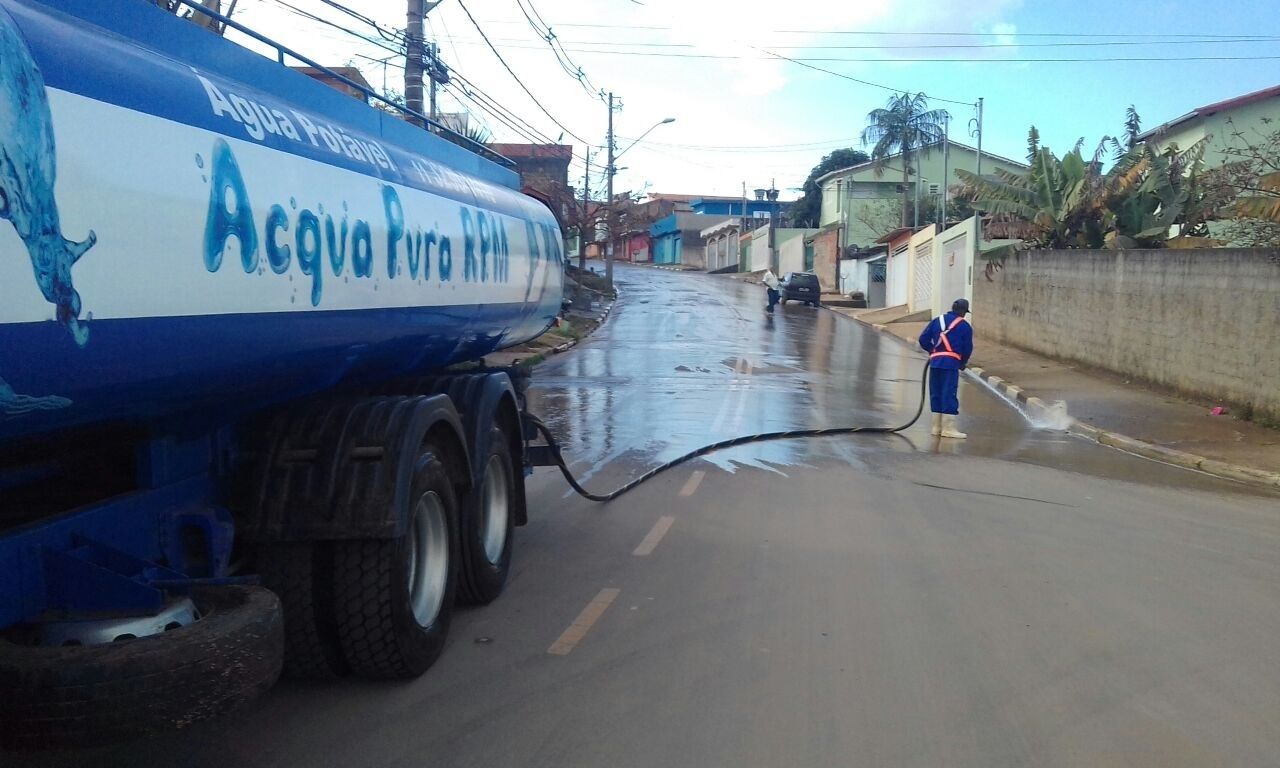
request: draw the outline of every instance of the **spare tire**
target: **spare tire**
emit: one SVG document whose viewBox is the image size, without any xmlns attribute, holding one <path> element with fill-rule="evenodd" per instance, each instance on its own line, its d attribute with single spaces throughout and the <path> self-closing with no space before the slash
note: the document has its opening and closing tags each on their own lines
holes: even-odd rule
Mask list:
<svg viewBox="0 0 1280 768">
<path fill-rule="evenodd" d="M 283 623 L 279 601 L 273 593 L 261 587 L 198 588 L 192 596 L 201 613 L 201 620 L 165 633 L 93 646 L 55 647 L 24 646 L 0 640 L 0 748 L 19 749 L 92 746 L 122 741 L 151 733 L 180 728 L 227 711 L 255 697 L 272 686 L 280 674 L 283 652 Z"/>
</svg>

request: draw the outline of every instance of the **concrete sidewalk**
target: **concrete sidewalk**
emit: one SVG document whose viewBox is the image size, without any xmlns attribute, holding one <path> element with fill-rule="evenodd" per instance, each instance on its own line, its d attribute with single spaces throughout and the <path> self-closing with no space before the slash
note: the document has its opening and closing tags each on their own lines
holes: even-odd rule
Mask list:
<svg viewBox="0 0 1280 768">
<path fill-rule="evenodd" d="M 1212 416 L 1209 411 L 1218 403 L 1194 402 L 1129 381 L 1116 374 L 1060 361 L 978 338 L 970 369 L 1006 393 L 1023 401 L 1038 398 L 1046 403 L 1063 402 L 1073 422 L 1071 431 L 1131 453 L 1255 485 L 1280 487 L 1280 432 L 1229 415 Z M 895 336 L 915 348 L 925 322 L 893 322 L 885 324 L 867 322 L 865 311 L 855 313 L 835 307 L 831 310 Z"/>
</svg>

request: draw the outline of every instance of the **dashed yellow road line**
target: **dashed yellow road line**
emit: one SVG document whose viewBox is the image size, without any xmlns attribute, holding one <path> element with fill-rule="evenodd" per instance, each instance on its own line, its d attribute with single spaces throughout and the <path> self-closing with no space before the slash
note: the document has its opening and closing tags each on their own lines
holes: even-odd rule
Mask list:
<svg viewBox="0 0 1280 768">
<path fill-rule="evenodd" d="M 646 556 L 652 553 L 658 544 L 666 534 L 674 522 L 675 518 L 671 516 L 662 516 L 656 523 L 640 544 L 633 552 L 633 556 Z"/>
<path fill-rule="evenodd" d="M 692 473 L 687 481 L 680 491 L 678 496 L 685 497 L 692 496 L 697 490 L 705 476 L 705 471 L 697 470 Z"/>
<path fill-rule="evenodd" d="M 548 649 L 548 654 L 561 655 L 567 655 L 578 645 L 592 627 L 600 618 L 612 602 L 616 599 L 620 592 L 619 588 L 604 588 L 596 596 L 580 613 L 573 622 Z"/>
</svg>

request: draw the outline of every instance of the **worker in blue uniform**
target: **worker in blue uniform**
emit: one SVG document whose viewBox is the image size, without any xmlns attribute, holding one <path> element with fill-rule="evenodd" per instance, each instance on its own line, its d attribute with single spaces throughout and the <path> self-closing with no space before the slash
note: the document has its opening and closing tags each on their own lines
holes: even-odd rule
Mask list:
<svg viewBox="0 0 1280 768">
<path fill-rule="evenodd" d="M 951 310 L 930 322 L 918 339 L 922 349 L 930 354 L 929 377 L 931 408 L 933 415 L 932 435 L 956 439 L 964 439 L 968 436 L 956 428 L 956 421 L 959 409 L 958 392 L 960 373 L 967 365 L 973 350 L 972 328 L 966 319 L 969 309 L 969 302 L 962 298 L 954 302 Z"/>
</svg>

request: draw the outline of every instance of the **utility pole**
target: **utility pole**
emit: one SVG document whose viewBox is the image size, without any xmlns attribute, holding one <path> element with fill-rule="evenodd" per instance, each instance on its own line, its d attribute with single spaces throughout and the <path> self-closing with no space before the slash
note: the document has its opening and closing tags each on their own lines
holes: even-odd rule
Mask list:
<svg viewBox="0 0 1280 768">
<path fill-rule="evenodd" d="M 579 269 L 585 272 L 586 250 L 586 239 L 588 231 L 588 224 L 590 219 L 589 196 L 591 152 L 590 145 L 586 150 L 586 168 L 584 172 L 583 193 L 583 206 L 579 229 L 578 247 Z M 594 234 L 594 227 L 590 227 L 592 234 Z"/>
<path fill-rule="evenodd" d="M 607 198 L 606 203 L 610 226 L 606 246 L 606 283 L 609 288 L 613 289 L 613 264 L 614 260 L 613 245 L 614 234 L 612 230 L 613 208 L 613 181 L 616 170 L 614 157 L 615 145 L 613 125 L 614 103 L 614 94 L 609 91 L 608 96 L 607 168 Z"/>
<path fill-rule="evenodd" d="M 980 97 L 977 102 L 977 119 L 976 123 L 977 145 L 977 158 L 976 175 L 981 177 L 982 167 L 983 115 L 984 99 Z"/>
<path fill-rule="evenodd" d="M 405 93 L 405 101 L 408 109 L 421 114 L 423 110 L 424 39 L 423 31 L 426 9 L 424 0 L 408 0 L 407 7 L 405 36 L 406 40 Z"/>
<path fill-rule="evenodd" d="M 407 0 L 406 25 L 405 101 L 407 108 L 419 114 L 423 113 L 424 77 L 426 50 L 424 43 L 424 20 L 427 14 L 439 4 L 442 0 Z M 433 79 L 431 91 L 432 103 L 431 118 L 435 118 L 434 102 L 435 84 Z M 420 124 L 416 118 L 411 121 Z"/>
<path fill-rule="evenodd" d="M 914 196 L 913 227 L 917 229 L 919 228 L 920 188 L 922 179 L 919 173 L 919 167 L 915 168 L 914 191 Z M 906 161 L 904 156 L 904 163 Z"/>
<path fill-rule="evenodd" d="M 943 155 L 944 164 L 943 175 L 943 181 L 941 191 L 941 226 L 944 230 L 947 225 L 947 212 L 949 172 L 949 114 L 944 120 L 944 132 Z"/>
<path fill-rule="evenodd" d="M 983 154 L 982 154 L 984 98 L 980 97 L 977 102 L 976 132 L 977 138 L 977 155 L 976 174 L 981 179 Z M 976 229 L 975 244 L 975 249 L 979 248 L 978 244 L 982 238 L 982 217 L 980 213 L 975 216 Z"/>
</svg>

